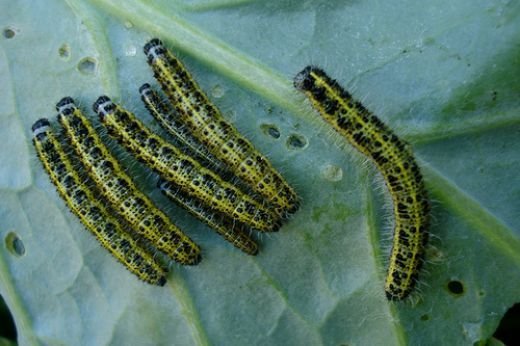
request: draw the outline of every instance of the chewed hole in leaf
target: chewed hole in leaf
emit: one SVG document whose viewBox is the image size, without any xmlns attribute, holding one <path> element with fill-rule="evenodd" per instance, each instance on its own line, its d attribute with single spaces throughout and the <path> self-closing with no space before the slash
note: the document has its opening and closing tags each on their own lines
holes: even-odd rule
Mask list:
<svg viewBox="0 0 520 346">
<path fill-rule="evenodd" d="M 95 74 L 97 66 L 97 60 L 91 57 L 86 57 L 82 59 L 81 59 L 77 66 L 78 69 L 82 74 L 91 75 Z"/>
<path fill-rule="evenodd" d="M 288 138 L 286 144 L 288 148 L 292 150 L 299 149 L 304 149 L 308 146 L 308 142 L 306 138 L 304 136 L 296 134 L 291 134 Z"/>
<path fill-rule="evenodd" d="M 9 232 L 6 237 L 5 240 L 6 247 L 10 253 L 16 256 L 16 257 L 20 257 L 25 255 L 25 247 L 23 242 L 15 232 Z"/>
<path fill-rule="evenodd" d="M 275 125 L 271 124 L 262 124 L 260 127 L 262 131 L 265 135 L 269 136 L 275 139 L 278 139 L 280 136 L 280 132 L 279 130 Z"/>
<path fill-rule="evenodd" d="M 450 293 L 455 294 L 453 295 L 459 296 L 463 294 L 464 292 L 464 287 L 462 282 L 455 280 L 453 280 L 448 283 L 447 287 Z"/>
<path fill-rule="evenodd" d="M 7 27 L 8 28 L 4 28 L 3 33 L 4 38 L 9 39 L 15 38 L 16 32 L 13 28 Z"/>
<path fill-rule="evenodd" d="M 65 43 L 59 48 L 58 53 L 60 57 L 66 60 L 67 59 L 70 57 L 70 46 L 66 43 Z"/>
</svg>

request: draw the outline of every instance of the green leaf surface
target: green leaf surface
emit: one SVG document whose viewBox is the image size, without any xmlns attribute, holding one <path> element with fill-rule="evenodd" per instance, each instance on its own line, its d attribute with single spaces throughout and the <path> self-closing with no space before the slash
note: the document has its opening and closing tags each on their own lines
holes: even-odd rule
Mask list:
<svg viewBox="0 0 520 346">
<path fill-rule="evenodd" d="M 4 143 L 0 155 L 0 292 L 14 315 L 20 344 L 215 345 L 472 345 L 489 339 L 507 308 L 520 300 L 520 230 L 518 226 L 520 191 L 520 5 L 519 1 L 491 0 L 415 2 L 343 1 L 164 0 L 152 2 L 132 0 L 0 1 L 0 137 Z M 277 234 L 259 236 L 262 250 L 256 258 L 244 255 L 154 191 L 154 176 L 111 143 L 144 190 L 204 249 L 204 260 L 196 267 L 184 268 L 173 264 L 167 285 L 159 289 L 140 282 L 104 251 L 65 206 L 43 171 L 31 145 L 31 124 L 40 117 L 54 118 L 54 104 L 64 96 L 73 96 L 94 120 L 90 105 L 100 94 L 107 94 L 137 113 L 145 122 L 158 129 L 139 101 L 137 89 L 144 82 L 154 82 L 142 52 L 143 43 L 157 35 L 183 59 L 210 97 L 250 140 L 267 155 L 301 195 L 302 208 Z M 383 285 L 392 228 L 391 206 L 381 177 L 370 163 L 322 123 L 301 94 L 292 88 L 292 77 L 311 62 L 324 68 L 412 146 L 423 172 L 433 204 L 431 238 L 418 289 L 408 301 L 392 303 L 384 298 Z M 270 136 L 269 128 L 276 128 L 281 136 Z"/>
</svg>

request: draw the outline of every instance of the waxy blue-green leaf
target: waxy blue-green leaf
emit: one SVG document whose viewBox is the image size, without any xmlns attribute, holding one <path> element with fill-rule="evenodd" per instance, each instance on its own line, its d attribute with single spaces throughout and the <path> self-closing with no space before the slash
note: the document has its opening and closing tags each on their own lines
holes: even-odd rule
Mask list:
<svg viewBox="0 0 520 346">
<path fill-rule="evenodd" d="M 0 0 L 0 163 L 0 292 L 14 316 L 20 344 L 215 345 L 401 345 L 471 345 L 490 338 L 506 310 L 520 299 L 520 204 L 520 155 L 520 4 L 516 1 L 499 0 L 414 2 L 346 1 L 281 1 L 225 0 L 169 1 L 119 0 L 15 1 Z M 143 82 L 154 82 L 141 48 L 150 37 L 161 37 L 186 63 L 209 96 L 295 187 L 302 199 L 300 211 L 276 234 L 261 237 L 261 252 L 256 258 L 242 254 L 153 190 L 155 177 L 111 143 L 143 189 L 205 250 L 202 264 L 188 268 L 174 265 L 167 285 L 162 288 L 142 284 L 104 251 L 63 204 L 37 161 L 31 143 L 31 125 L 38 117 L 55 117 L 54 104 L 64 96 L 73 96 L 94 120 L 90 104 L 103 93 L 129 108 L 158 130 L 140 103 L 137 89 Z M 392 224 L 391 210 L 384 184 L 372 165 L 321 122 L 302 95 L 292 88 L 292 77 L 308 64 L 318 64 L 359 98 L 414 149 L 433 202 L 431 238 L 417 293 L 405 302 L 389 303 L 384 296 L 383 286 Z"/>
</svg>

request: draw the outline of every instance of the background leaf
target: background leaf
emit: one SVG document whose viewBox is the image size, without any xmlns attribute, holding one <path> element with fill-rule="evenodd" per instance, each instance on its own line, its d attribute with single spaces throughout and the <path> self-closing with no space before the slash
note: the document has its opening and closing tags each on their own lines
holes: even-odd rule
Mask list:
<svg viewBox="0 0 520 346">
<path fill-rule="evenodd" d="M 520 230 L 518 226 L 520 191 L 518 147 L 520 135 L 520 3 L 513 1 L 437 1 L 428 3 L 361 1 L 285 1 L 269 2 L 242 0 L 156 1 L 78 0 L 38 2 L 23 0 L 15 2 L 1 1 L 0 80 L 0 136 L 3 141 L 0 172 L 0 233 L 4 244 L 0 259 L 0 291 L 15 318 L 20 344 L 217 344 L 352 345 L 375 344 L 472 344 L 489 339 L 508 307 L 520 300 Z M 161 37 L 185 62 L 212 99 L 294 185 L 302 199 L 302 208 L 278 234 L 261 237 L 261 253 L 253 258 L 242 254 L 152 190 L 156 178 L 112 145 L 146 191 L 204 248 L 204 261 L 194 269 L 174 265 L 166 288 L 151 287 L 138 281 L 104 251 L 67 210 L 38 163 L 30 143 L 30 125 L 40 117 L 55 117 L 54 104 L 65 95 L 73 96 L 93 118 L 90 106 L 98 95 L 107 93 L 154 126 L 138 99 L 137 87 L 153 78 L 141 51 L 144 43 L 153 36 Z M 390 303 L 384 298 L 383 286 L 392 220 L 386 190 L 377 171 L 320 121 L 307 102 L 292 87 L 291 78 L 309 63 L 320 65 L 358 97 L 403 138 L 412 143 L 434 202 L 432 236 L 418 292 L 407 302 Z M 276 128 L 281 136 L 275 138 L 265 129 Z"/>
</svg>

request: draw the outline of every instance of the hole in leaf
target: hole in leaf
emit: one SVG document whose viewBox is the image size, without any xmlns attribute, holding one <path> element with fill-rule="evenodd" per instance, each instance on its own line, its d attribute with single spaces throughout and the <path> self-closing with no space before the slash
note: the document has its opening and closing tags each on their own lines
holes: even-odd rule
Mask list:
<svg viewBox="0 0 520 346">
<path fill-rule="evenodd" d="M 6 237 L 5 239 L 5 243 L 7 248 L 9 252 L 17 257 L 21 257 L 21 256 L 25 255 L 25 247 L 23 242 L 18 236 L 15 232 L 9 232 Z"/>
<path fill-rule="evenodd" d="M 276 126 L 271 124 L 262 124 L 260 127 L 264 134 L 269 136 L 275 139 L 278 139 L 280 136 L 280 132 Z"/>
<path fill-rule="evenodd" d="M 78 66 L 77 66 L 79 71 L 84 74 L 88 74 L 90 75 L 95 74 L 97 65 L 95 59 L 91 57 L 86 57 L 79 61 Z"/>
<path fill-rule="evenodd" d="M 427 314 L 425 314 L 420 317 L 421 321 L 426 321 L 430 320 L 430 316 Z"/>
<path fill-rule="evenodd" d="M 288 137 L 287 142 L 286 144 L 289 149 L 304 149 L 308 144 L 308 143 L 307 139 L 303 136 L 295 134 L 293 134 Z"/>
<path fill-rule="evenodd" d="M 15 30 L 11 28 L 8 27 L 3 30 L 3 36 L 7 39 L 12 39 L 16 34 Z"/>
<path fill-rule="evenodd" d="M 464 292 L 464 287 L 461 281 L 453 280 L 449 282 L 447 287 L 450 292 L 455 295 L 462 295 Z"/>
<path fill-rule="evenodd" d="M 64 59 L 68 59 L 70 56 L 70 47 L 68 44 L 65 43 L 59 48 L 58 52 L 60 57 Z"/>
</svg>

